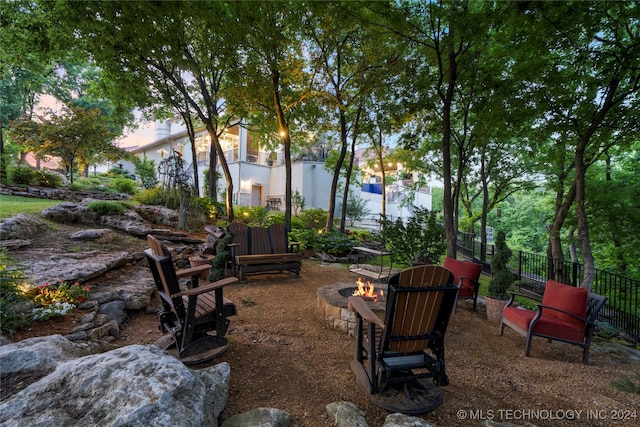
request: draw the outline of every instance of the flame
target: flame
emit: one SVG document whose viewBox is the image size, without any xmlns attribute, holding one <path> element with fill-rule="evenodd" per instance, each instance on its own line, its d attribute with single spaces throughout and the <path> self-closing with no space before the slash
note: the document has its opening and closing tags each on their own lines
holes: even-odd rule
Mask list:
<svg viewBox="0 0 640 427">
<path fill-rule="evenodd" d="M 353 293 L 353 296 L 361 296 L 366 298 L 370 298 L 377 302 L 379 297 L 383 297 L 385 293 L 381 290 L 376 290 L 374 285 L 368 280 L 366 286 L 364 282 L 361 278 L 358 278 L 356 282 L 358 287 Z"/>
</svg>

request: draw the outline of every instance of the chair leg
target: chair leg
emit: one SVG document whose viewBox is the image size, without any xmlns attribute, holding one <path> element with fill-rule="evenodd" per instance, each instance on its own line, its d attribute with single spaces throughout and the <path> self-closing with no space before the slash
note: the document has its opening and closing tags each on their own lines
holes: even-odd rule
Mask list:
<svg viewBox="0 0 640 427">
<path fill-rule="evenodd" d="M 525 349 L 525 356 L 528 357 L 529 357 L 530 349 L 532 340 L 532 336 L 530 333 L 528 334 L 527 335 Z"/>
<path fill-rule="evenodd" d="M 503 335 L 504 327 L 504 320 L 505 319 L 501 318 L 499 330 L 499 335 Z"/>
</svg>

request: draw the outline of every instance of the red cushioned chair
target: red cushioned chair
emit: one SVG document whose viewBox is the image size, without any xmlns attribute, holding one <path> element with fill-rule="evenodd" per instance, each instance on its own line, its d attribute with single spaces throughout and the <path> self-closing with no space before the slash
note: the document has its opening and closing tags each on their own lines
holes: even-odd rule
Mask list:
<svg viewBox="0 0 640 427">
<path fill-rule="evenodd" d="M 536 336 L 559 341 L 583 347 L 583 363 L 588 364 L 589 349 L 594 329 L 594 322 L 599 311 L 606 301 L 606 297 L 587 292 L 586 288 L 578 288 L 560 283 L 553 280 L 547 280 L 542 302 L 536 311 L 519 308 L 513 305 L 516 294 L 512 292 L 510 300 L 504 308 L 500 328 L 500 335 L 503 334 L 504 324 L 526 337 L 525 356 L 529 356 L 532 338 Z"/>
<path fill-rule="evenodd" d="M 458 299 L 473 299 L 473 310 L 476 310 L 479 286 L 479 279 L 482 268 L 481 264 L 470 262 L 457 260 L 452 258 L 446 257 L 444 261 L 444 267 L 452 272 L 454 276 L 454 283 L 457 285 L 459 289 L 456 301 L 456 308 Z"/>
</svg>

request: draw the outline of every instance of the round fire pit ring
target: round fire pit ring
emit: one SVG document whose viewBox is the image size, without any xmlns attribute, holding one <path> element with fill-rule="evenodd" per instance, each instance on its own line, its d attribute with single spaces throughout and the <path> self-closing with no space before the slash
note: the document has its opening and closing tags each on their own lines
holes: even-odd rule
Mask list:
<svg viewBox="0 0 640 427">
<path fill-rule="evenodd" d="M 327 285 L 322 287 L 317 290 L 316 313 L 324 322 L 327 326 L 337 329 L 352 335 L 355 327 L 356 319 L 356 315 L 348 310 L 347 299 L 357 288 L 354 281 L 350 283 L 339 283 Z M 384 313 L 386 306 L 386 301 L 375 302 L 371 300 L 367 300 L 367 304 L 379 317 L 383 318 Z M 375 287 L 383 291 L 386 296 L 388 284 L 376 284 Z"/>
</svg>

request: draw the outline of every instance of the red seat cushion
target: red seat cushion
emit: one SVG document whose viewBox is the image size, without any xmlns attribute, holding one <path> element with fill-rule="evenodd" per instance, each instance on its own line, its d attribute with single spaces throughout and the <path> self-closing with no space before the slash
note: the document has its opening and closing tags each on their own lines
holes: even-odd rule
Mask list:
<svg viewBox="0 0 640 427">
<path fill-rule="evenodd" d="M 543 297 L 542 305 L 553 307 L 575 314 L 582 318 L 586 318 L 588 294 L 586 288 L 578 288 L 563 284 L 553 280 L 548 280 L 545 289 Z M 585 326 L 585 322 L 563 313 L 553 310 L 549 310 L 543 309 L 543 316 L 554 318 L 564 323 L 577 330 L 584 330 Z"/>
<path fill-rule="evenodd" d="M 552 317 L 543 315 L 538 321 L 534 330 L 534 334 L 539 334 L 579 342 L 584 342 L 584 327 L 576 328 L 572 325 Z M 506 307 L 503 313 L 504 317 L 526 332 L 537 311 L 527 310 L 515 307 Z"/>
<path fill-rule="evenodd" d="M 444 261 L 444 267 L 451 271 L 454 276 L 454 282 L 457 286 L 461 276 L 462 277 L 477 280 L 481 271 L 482 265 L 477 263 L 456 260 L 452 258 L 446 257 Z M 462 285 L 460 288 L 458 295 L 459 298 L 470 297 L 474 297 L 474 283 L 470 280 L 463 279 Z"/>
</svg>

